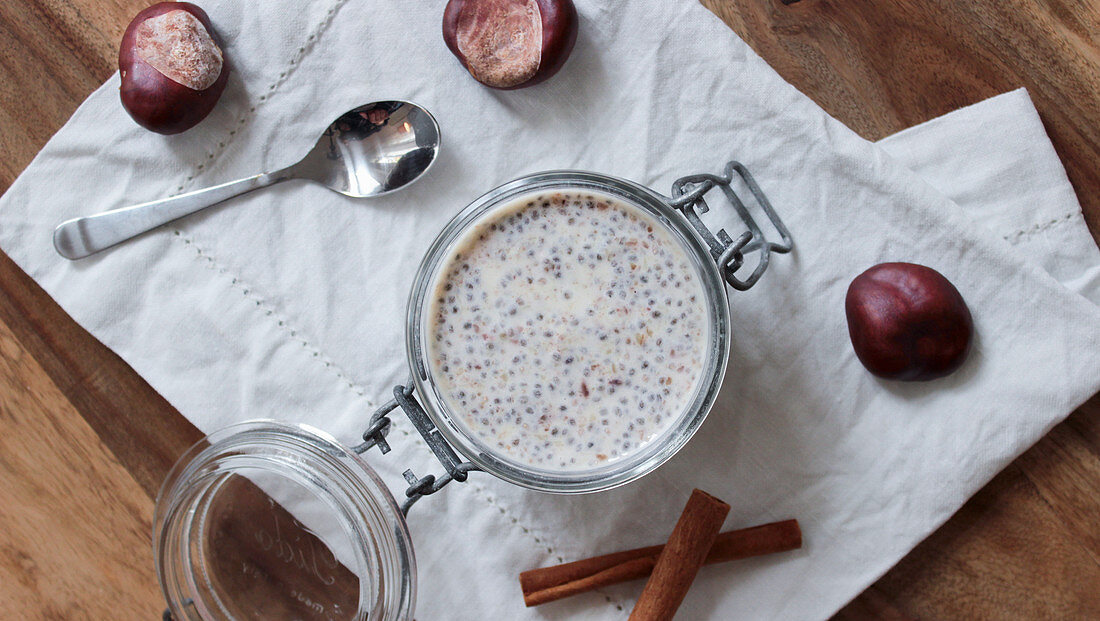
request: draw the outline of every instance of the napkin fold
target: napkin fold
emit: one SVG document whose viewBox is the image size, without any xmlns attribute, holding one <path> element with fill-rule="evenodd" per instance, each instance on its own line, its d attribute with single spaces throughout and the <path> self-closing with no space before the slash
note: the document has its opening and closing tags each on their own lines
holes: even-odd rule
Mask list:
<svg viewBox="0 0 1100 621">
<path fill-rule="evenodd" d="M 976 224 L 989 228 L 1014 246 L 1020 258 L 1033 262 L 1069 288 L 1100 305 L 1100 250 L 1090 234 L 1076 196 L 1027 92 L 1021 88 L 899 132 L 876 143 L 879 147 L 913 171 L 961 208 L 961 212 Z"/>
<path fill-rule="evenodd" d="M 625 619 L 639 588 L 628 584 L 530 610 L 523 608 L 516 576 L 523 569 L 661 541 L 692 487 L 701 487 L 732 504 L 728 528 L 797 516 L 806 532 L 804 549 L 702 571 L 677 618 L 815 619 L 829 616 L 900 559 L 1006 464 L 1100 388 L 1100 311 L 1096 306 L 1099 262 L 1068 181 L 1024 92 L 1010 93 L 899 134 L 876 146 L 858 137 L 785 82 L 713 15 L 691 0 L 657 3 L 578 0 L 582 34 L 563 72 L 540 86 L 513 92 L 491 92 L 472 81 L 448 53 L 439 34 L 442 3 L 397 13 L 380 0 L 269 1 L 262 12 L 239 0 L 210 0 L 205 7 L 222 37 L 235 74 L 219 106 L 199 127 L 175 138 L 152 135 L 134 125 L 117 104 L 117 74 L 86 101 L 0 201 L 0 246 L 78 321 L 110 347 L 197 426 L 207 432 L 239 420 L 263 417 L 308 422 L 352 443 L 393 384 L 405 382 L 404 308 L 413 272 L 428 244 L 450 217 L 478 195 L 515 176 L 550 168 L 587 169 L 633 179 L 663 191 L 680 175 L 719 171 L 733 157 L 746 163 L 794 234 L 796 251 L 775 259 L 761 283 L 747 293 L 730 292 L 735 342 L 723 391 L 702 430 L 675 459 L 635 484 L 591 496 L 553 496 L 519 489 L 480 473 L 417 504 L 409 519 L 420 566 L 417 618 Z M 86 260 L 68 263 L 52 251 L 50 233 L 59 221 L 281 167 L 303 155 L 329 121 L 357 104 L 390 98 L 410 99 L 428 107 L 442 124 L 442 158 L 427 178 L 395 196 L 357 201 L 296 181 L 245 196 Z M 966 366 L 949 378 L 926 384 L 884 383 L 865 372 L 851 351 L 842 309 L 847 283 L 866 267 L 887 260 L 913 261 L 938 269 L 957 285 L 972 309 L 979 336 Z M 367 458 L 396 491 L 403 488 L 400 471 L 440 471 L 407 422 L 396 417 L 389 455 Z"/>
</svg>

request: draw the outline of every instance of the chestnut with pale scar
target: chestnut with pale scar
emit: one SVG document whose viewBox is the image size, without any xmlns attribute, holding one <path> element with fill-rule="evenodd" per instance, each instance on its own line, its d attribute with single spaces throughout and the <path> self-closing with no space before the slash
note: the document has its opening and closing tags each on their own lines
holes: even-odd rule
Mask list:
<svg viewBox="0 0 1100 621">
<path fill-rule="evenodd" d="M 561 67 L 573 49 L 577 34 L 578 16 L 571 0 L 450 0 L 444 12 L 443 31 L 445 43 L 475 79 L 488 86 L 500 89 L 514 89 L 536 84 L 554 75 Z"/>
<path fill-rule="evenodd" d="M 209 114 L 216 104 L 228 81 L 228 72 L 223 51 L 217 41 L 207 14 L 198 6 L 185 2 L 161 2 L 141 11 L 132 21 L 124 34 L 119 50 L 120 94 L 123 105 L 136 122 L 147 129 L 164 134 L 175 134 L 193 127 Z"/>
<path fill-rule="evenodd" d="M 635 453 L 676 422 L 696 396 L 711 332 L 703 288 L 686 249 L 665 226 L 641 209 L 610 196 L 584 190 L 529 193 L 483 215 L 454 245 L 434 282 L 427 340 L 432 377 L 449 411 L 490 449 L 520 464 L 553 471 L 575 471 L 601 467 Z"/>
</svg>

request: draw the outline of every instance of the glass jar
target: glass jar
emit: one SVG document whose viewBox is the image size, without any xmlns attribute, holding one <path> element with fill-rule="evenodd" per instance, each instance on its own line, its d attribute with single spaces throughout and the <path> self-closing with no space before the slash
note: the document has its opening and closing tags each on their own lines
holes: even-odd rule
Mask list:
<svg viewBox="0 0 1100 621">
<path fill-rule="evenodd" d="M 519 179 L 492 190 L 475 201 L 450 222 L 429 248 L 414 281 L 408 306 L 406 333 L 406 352 L 415 390 L 432 421 L 451 445 L 479 468 L 511 483 L 541 491 L 560 493 L 592 492 L 609 489 L 641 477 L 669 459 L 690 439 L 709 411 L 721 385 L 729 352 L 729 310 L 724 283 L 706 246 L 684 218 L 669 205 L 664 198 L 638 184 L 598 174 L 570 171 L 540 173 Z M 697 280 L 702 286 L 709 334 L 703 356 L 700 380 L 688 407 L 676 415 L 676 420 L 639 449 L 601 467 L 579 471 L 557 471 L 537 468 L 508 459 L 483 442 L 448 406 L 441 394 L 426 355 L 425 346 L 432 326 L 429 301 L 440 271 L 465 233 L 499 207 L 528 196 L 561 190 L 579 190 L 591 195 L 616 199 L 642 211 L 664 226 L 686 252 Z"/>
<path fill-rule="evenodd" d="M 465 481 L 470 471 L 483 470 L 510 483 L 553 494 L 595 492 L 626 484 L 657 468 L 684 447 L 710 411 L 722 382 L 730 346 L 730 318 L 725 283 L 741 291 L 752 286 L 766 270 L 771 252 L 787 253 L 793 246 L 788 232 L 744 166 L 731 161 L 722 175 L 693 175 L 676 181 L 671 199 L 630 181 L 578 170 L 537 173 L 495 188 L 470 204 L 449 223 L 430 246 L 413 282 L 407 311 L 406 352 L 412 380 L 393 389 L 394 399 L 372 414 L 361 445 L 347 448 L 316 428 L 257 420 L 219 430 L 188 451 L 171 471 L 157 499 L 154 542 L 158 575 L 172 616 L 177 619 L 410 619 L 415 597 L 415 561 L 404 516 L 420 497 L 436 492 L 451 481 Z M 445 403 L 427 358 L 428 302 L 442 266 L 463 234 L 498 207 L 524 196 L 568 189 L 613 198 L 651 216 L 683 248 L 702 287 L 709 331 L 696 391 L 676 419 L 637 450 L 600 467 L 577 471 L 541 469 L 513 461 L 479 440 Z M 406 414 L 446 471 L 440 476 L 404 473 L 409 484 L 401 507 L 374 471 L 358 455 L 373 448 L 388 453 L 389 414 L 398 408 Z M 734 239 L 723 230 L 714 235 L 698 217 L 709 209 L 703 195 L 718 187 L 748 229 Z M 746 187 L 782 241 L 770 243 L 731 185 Z M 749 252 L 759 257 L 746 277 L 738 276 Z"/>
</svg>

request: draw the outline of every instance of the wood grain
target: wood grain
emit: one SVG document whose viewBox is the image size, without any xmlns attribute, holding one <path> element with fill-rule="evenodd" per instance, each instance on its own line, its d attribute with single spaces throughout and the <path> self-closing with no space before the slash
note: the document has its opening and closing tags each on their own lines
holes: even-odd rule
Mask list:
<svg viewBox="0 0 1100 621">
<path fill-rule="evenodd" d="M 162 606 L 153 569 L 152 551 L 149 542 L 153 502 L 99 440 L 65 396 L 49 380 L 7 327 L 0 323 L 0 455 L 0 588 L 4 601 L 3 618 L 114 619 L 118 610 L 128 611 L 127 617 L 155 618 Z"/>
<path fill-rule="evenodd" d="M 0 596 L 17 603 L 12 618 L 152 618 L 161 607 L 147 551 L 150 500 L 174 458 L 199 437 L 197 431 L 116 356 L 77 326 L 6 257 L 0 254 Z M 787 6 L 778 0 L 703 0 L 785 78 L 863 136 L 873 139 L 1020 85 L 1028 88 L 1080 197 L 1094 237 L 1100 232 L 1100 41 L 1100 7 L 1080 0 L 925 0 L 804 0 Z M 1100 618 L 1100 525 L 1100 399 L 1094 398 L 989 484 L 953 518 L 837 616 L 841 619 L 986 618 Z M 141 0 L 17 0 L 0 6 L 0 190 L 7 187 L 82 100 L 114 70 L 117 42 L 129 18 L 149 2 Z"/>
</svg>

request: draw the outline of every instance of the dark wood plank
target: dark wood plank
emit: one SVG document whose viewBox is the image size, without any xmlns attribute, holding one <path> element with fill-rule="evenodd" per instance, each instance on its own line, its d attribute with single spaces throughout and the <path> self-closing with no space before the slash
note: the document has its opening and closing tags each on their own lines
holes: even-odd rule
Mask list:
<svg viewBox="0 0 1100 621">
<path fill-rule="evenodd" d="M 92 0 L 34 0 L 0 3 L 0 73 L 5 77 L 0 83 L 0 108 L 3 112 L 4 130 L 0 134 L 0 188 L 6 189 L 48 139 L 68 118 L 80 102 L 115 70 L 117 61 L 117 43 L 130 17 L 148 3 L 137 0 L 96 2 Z"/>
</svg>

